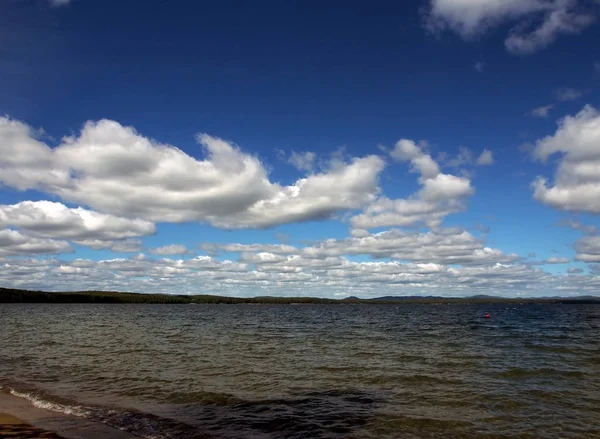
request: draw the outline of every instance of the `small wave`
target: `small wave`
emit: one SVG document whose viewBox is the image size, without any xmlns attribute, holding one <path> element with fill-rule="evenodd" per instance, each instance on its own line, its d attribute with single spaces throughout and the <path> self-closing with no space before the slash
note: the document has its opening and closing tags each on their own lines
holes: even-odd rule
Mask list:
<svg viewBox="0 0 600 439">
<path fill-rule="evenodd" d="M 33 393 L 21 392 L 17 390 L 9 388 L 9 393 L 14 396 L 28 400 L 35 407 L 54 412 L 86 418 L 92 413 L 81 406 L 71 406 L 53 402 L 43 399 L 39 396 Z"/>
<path fill-rule="evenodd" d="M 573 371 L 561 370 L 552 368 L 530 369 L 517 368 L 513 368 L 499 373 L 499 376 L 503 378 L 531 378 L 549 376 L 561 376 L 577 378 L 581 378 L 585 377 L 586 373 L 579 371 Z"/>
<path fill-rule="evenodd" d="M 573 349 L 565 346 L 548 345 L 536 343 L 524 343 L 524 347 L 528 349 L 540 351 L 544 351 L 557 353 L 568 354 L 573 354 Z"/>
<path fill-rule="evenodd" d="M 45 340 L 41 342 L 40 341 L 39 346 L 57 346 L 63 344 L 53 340 Z"/>
<path fill-rule="evenodd" d="M 383 401 L 380 396 L 369 392 L 347 389 L 307 392 L 294 396 L 260 400 L 243 400 L 224 395 L 205 393 L 193 396 L 191 404 L 183 398 L 176 404 L 164 408 L 157 414 L 122 408 L 75 404 L 30 388 L 15 389 L 11 387 L 7 390 L 14 396 L 26 399 L 38 408 L 88 419 L 146 439 L 209 439 L 217 435 L 221 438 L 262 438 L 273 437 L 289 439 L 303 437 L 315 439 L 345 438 L 354 431 L 363 427 L 374 414 L 373 410 Z"/>
<path fill-rule="evenodd" d="M 52 396 L 36 391 L 25 391 L 3 386 L 2 390 L 7 392 L 16 397 L 26 399 L 35 407 L 49 411 L 87 419 L 105 424 L 116 429 L 127 432 L 145 439 L 190 439 L 194 438 L 203 439 L 210 439 L 210 436 L 203 434 L 195 427 L 171 419 L 133 410 L 115 409 L 97 406 L 85 406 L 77 404 L 70 404 L 63 402 Z"/>
</svg>

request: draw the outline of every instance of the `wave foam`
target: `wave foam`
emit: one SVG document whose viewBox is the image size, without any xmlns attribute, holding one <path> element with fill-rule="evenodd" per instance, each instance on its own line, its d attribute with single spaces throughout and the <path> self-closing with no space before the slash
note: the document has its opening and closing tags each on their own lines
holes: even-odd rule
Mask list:
<svg viewBox="0 0 600 439">
<path fill-rule="evenodd" d="M 89 418 L 91 414 L 90 410 L 88 410 L 81 406 L 70 406 L 52 402 L 42 399 L 34 394 L 30 393 L 20 392 L 11 388 L 9 393 L 14 396 L 29 400 L 33 406 L 39 408 L 49 411 L 86 418 Z"/>
</svg>

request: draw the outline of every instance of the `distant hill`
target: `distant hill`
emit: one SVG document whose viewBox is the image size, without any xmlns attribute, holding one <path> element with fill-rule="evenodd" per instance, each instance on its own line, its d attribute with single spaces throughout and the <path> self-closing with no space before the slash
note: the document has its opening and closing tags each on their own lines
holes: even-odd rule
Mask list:
<svg viewBox="0 0 600 439">
<path fill-rule="evenodd" d="M 463 298 L 431 296 L 386 296 L 370 299 L 362 299 L 352 296 L 342 299 L 331 299 L 311 297 L 281 297 L 269 296 L 245 298 L 202 294 L 194 295 L 147 294 L 97 291 L 49 292 L 4 288 L 0 288 L 0 303 L 144 303 L 167 304 L 475 304 L 504 303 L 577 304 L 600 304 L 600 297 L 589 296 L 548 298 L 506 298 L 482 295 Z"/>
<path fill-rule="evenodd" d="M 425 296 L 384 296 L 371 299 L 362 299 L 375 302 L 401 302 L 420 301 L 447 302 L 456 303 L 454 302 L 471 303 L 495 302 L 502 303 L 518 303 L 522 302 L 531 303 L 600 303 L 600 297 L 592 296 L 583 296 L 567 297 L 559 296 L 534 298 L 528 297 L 516 297 L 510 298 L 498 296 L 484 295 L 473 295 L 475 296 L 459 297 Z"/>
<path fill-rule="evenodd" d="M 448 299 L 440 296 L 385 296 L 369 299 L 365 300 L 378 301 L 396 301 L 419 300 L 439 300 Z"/>
</svg>

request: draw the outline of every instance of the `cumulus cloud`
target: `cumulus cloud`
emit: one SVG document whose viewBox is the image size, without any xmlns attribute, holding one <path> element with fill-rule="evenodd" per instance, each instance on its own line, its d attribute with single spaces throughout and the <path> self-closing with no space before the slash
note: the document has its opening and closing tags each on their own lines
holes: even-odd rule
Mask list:
<svg viewBox="0 0 600 439">
<path fill-rule="evenodd" d="M 585 9 L 578 0 L 430 0 L 426 18 L 426 27 L 433 32 L 439 32 L 448 29 L 456 32 L 465 39 L 471 39 L 482 34 L 495 27 L 509 23 L 516 23 L 504 42 L 508 51 L 517 54 L 529 54 L 547 46 L 557 39 L 562 34 L 573 34 L 581 32 L 595 21 L 595 16 Z M 536 28 L 531 26 L 531 22 L 539 23 Z"/>
<path fill-rule="evenodd" d="M 329 239 L 303 249 L 302 254 L 311 257 L 322 257 L 348 255 L 368 255 L 375 258 L 390 258 L 417 263 L 428 263 L 472 265 L 481 265 L 499 263 L 510 263 L 521 259 L 517 254 L 506 254 L 500 250 L 486 247 L 481 239 L 476 238 L 465 230 L 459 229 L 447 228 L 423 232 L 412 232 L 395 229 L 359 237 L 353 237 L 342 240 Z"/>
<path fill-rule="evenodd" d="M 15 230 L 6 229 L 0 231 L 0 256 L 30 255 L 49 254 L 72 253 L 74 249 L 65 241 L 27 236 Z"/>
<path fill-rule="evenodd" d="M 319 174 L 314 174 L 299 180 L 293 186 L 279 187 L 278 192 L 268 199 L 261 200 L 234 216 L 223 218 L 211 218 L 211 224 L 227 228 L 268 227 L 279 224 L 331 218 L 336 212 L 357 209 L 373 201 L 380 191 L 378 184 L 378 178 L 385 165 L 383 159 L 375 155 L 356 159 L 344 165 Z"/>
<path fill-rule="evenodd" d="M 435 294 L 440 295 L 505 294 L 510 295 L 541 295 L 550 290 L 566 294 L 578 295 L 596 291 L 600 286 L 600 277 L 590 275 L 572 276 L 552 275 L 538 268 L 511 263 L 493 263 L 486 265 L 471 265 L 460 267 L 431 262 L 371 261 L 361 262 L 351 261 L 342 256 L 280 255 L 261 253 L 249 254 L 243 253 L 239 261 L 221 260 L 206 256 L 199 256 L 191 259 L 151 258 L 141 255 L 128 258 L 118 258 L 96 261 L 85 259 L 66 261 L 56 259 L 0 258 L 0 281 L 3 285 L 15 287 L 52 290 L 82 289 L 186 293 L 192 294 L 207 293 L 240 296 L 270 295 L 274 293 L 281 295 L 313 295 L 325 297 L 356 295 L 360 297 L 375 297 L 385 295 Z"/>
<path fill-rule="evenodd" d="M 66 201 L 83 205 L 118 217 L 139 218 L 153 222 L 205 221 L 222 228 L 269 227 L 284 223 L 325 219 L 341 211 L 359 208 L 374 199 L 379 191 L 378 178 L 386 163 L 378 156 L 356 158 L 298 180 L 293 185 L 285 186 L 270 181 L 264 166 L 258 158 L 243 152 L 239 147 L 222 139 L 203 134 L 196 136 L 205 154 L 204 160 L 197 160 L 174 146 L 159 143 L 138 134 L 134 129 L 109 120 L 86 123 L 78 136 L 65 137 L 57 147 L 51 148 L 36 138 L 35 131 L 24 123 L 6 118 L 0 118 L 0 181 L 7 186 L 20 190 L 33 189 L 57 195 Z"/>
<path fill-rule="evenodd" d="M 574 246 L 576 253 L 575 259 L 579 261 L 590 262 L 600 262 L 600 236 L 584 236 L 577 241 Z"/>
<path fill-rule="evenodd" d="M 224 252 L 228 253 L 247 252 L 253 252 L 257 253 L 264 252 L 278 254 L 291 254 L 298 253 L 299 250 L 294 246 L 283 244 L 245 244 L 229 243 L 225 244 L 209 243 L 204 243 L 199 246 L 203 250 L 210 253 L 215 253 Z"/>
<path fill-rule="evenodd" d="M 552 104 L 542 106 L 535 108 L 528 113 L 531 116 L 537 118 L 545 118 L 549 116 L 550 111 L 554 109 L 556 105 Z"/>
<path fill-rule="evenodd" d="M 155 248 L 149 250 L 149 253 L 157 255 L 183 255 L 189 253 L 189 251 L 185 245 L 181 245 L 171 244 L 173 245 L 168 245 Z"/>
<path fill-rule="evenodd" d="M 571 261 L 569 258 L 559 257 L 551 257 L 547 259 L 539 261 L 534 261 L 528 262 L 528 264 L 533 265 L 564 264 L 568 263 Z"/>
<path fill-rule="evenodd" d="M 0 228 L 12 226 L 39 237 L 75 240 L 93 240 L 106 241 L 122 239 L 130 237 L 150 235 L 155 233 L 155 225 L 150 222 L 138 219 L 126 219 L 81 208 L 70 208 L 61 203 L 46 201 L 23 201 L 12 205 L 0 205 Z"/>
<path fill-rule="evenodd" d="M 576 116 L 568 116 L 558 121 L 558 128 L 554 134 L 538 140 L 535 144 L 533 152 L 534 157 L 544 163 L 553 155 L 558 154 L 559 158 L 558 166 L 552 184 L 545 177 L 538 177 L 532 184 L 535 199 L 561 210 L 600 214 L 600 147 L 600 115 L 596 109 L 590 106 L 585 106 Z"/>
<path fill-rule="evenodd" d="M 115 252 L 128 253 L 135 253 L 140 252 L 143 248 L 143 242 L 138 239 L 127 239 L 111 241 L 113 240 L 84 239 L 82 240 L 74 240 L 73 242 L 78 245 L 88 247 L 95 250 L 110 250 Z"/>
<path fill-rule="evenodd" d="M 399 226 L 413 226 L 421 224 L 426 224 L 430 226 L 438 226 L 444 217 L 464 209 L 463 199 L 474 193 L 470 180 L 466 178 L 442 173 L 438 164 L 425 150 L 425 144 L 418 145 L 413 140 L 401 139 L 389 153 L 394 160 L 409 162 L 411 172 L 421 174 L 418 180 L 422 188 L 407 199 L 399 199 L 393 200 L 383 196 L 372 203 L 360 214 L 353 216 L 350 220 L 351 226 L 355 229 L 369 229 L 378 227 Z M 461 158 L 473 162 L 472 155 Z"/>
</svg>

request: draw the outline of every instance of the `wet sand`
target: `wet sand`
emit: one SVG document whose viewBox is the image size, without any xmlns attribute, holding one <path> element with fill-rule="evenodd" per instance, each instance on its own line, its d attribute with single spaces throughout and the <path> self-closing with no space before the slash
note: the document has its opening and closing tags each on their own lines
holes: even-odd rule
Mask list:
<svg viewBox="0 0 600 439">
<path fill-rule="evenodd" d="M 89 439 L 132 439 L 137 437 L 130 434 L 103 424 L 64 414 L 51 412 L 35 407 L 28 401 L 0 391 L 0 438 L 7 439 Z"/>
<path fill-rule="evenodd" d="M 64 439 L 64 438 L 50 431 L 38 428 L 24 422 L 18 418 L 4 413 L 0 413 L 0 438 L 9 438 L 32 439 L 44 438 L 49 439 Z"/>
</svg>

